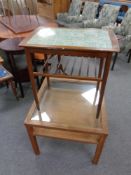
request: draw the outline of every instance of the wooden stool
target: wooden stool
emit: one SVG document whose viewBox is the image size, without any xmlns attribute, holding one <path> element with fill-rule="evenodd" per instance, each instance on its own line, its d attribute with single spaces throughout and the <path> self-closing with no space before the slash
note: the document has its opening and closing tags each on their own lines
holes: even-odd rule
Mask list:
<svg viewBox="0 0 131 175">
<path fill-rule="evenodd" d="M 17 100 L 18 100 L 17 92 L 16 91 L 15 84 L 13 80 L 14 78 L 12 74 L 8 71 L 1 65 L 0 66 L 0 83 L 6 82 L 10 84 L 13 92 Z"/>
<path fill-rule="evenodd" d="M 24 97 L 24 93 L 22 85 L 22 82 L 27 82 L 29 81 L 29 77 L 27 68 L 25 65 L 25 68 L 18 68 L 16 64 L 15 57 L 16 56 L 20 56 L 24 54 L 25 53 L 24 48 L 20 47 L 19 48 L 19 44 L 22 39 L 23 38 L 15 38 L 11 39 L 7 39 L 1 42 L 0 44 L 0 48 L 4 51 L 6 55 L 11 69 L 11 73 L 13 74 L 16 84 L 18 83 L 20 89 L 21 95 L 21 97 Z M 20 61 L 20 58 L 19 59 Z"/>
</svg>

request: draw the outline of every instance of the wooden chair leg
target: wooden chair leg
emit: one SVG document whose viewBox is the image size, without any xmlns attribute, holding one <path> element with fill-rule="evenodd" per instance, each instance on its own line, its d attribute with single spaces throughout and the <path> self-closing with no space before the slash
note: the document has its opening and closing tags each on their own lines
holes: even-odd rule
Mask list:
<svg viewBox="0 0 131 175">
<path fill-rule="evenodd" d="M 8 81 L 5 82 L 7 88 L 9 88 Z"/>
<path fill-rule="evenodd" d="M 131 51 L 129 52 L 128 61 L 126 62 L 130 63 L 131 57 Z"/>
<path fill-rule="evenodd" d="M 114 68 L 118 55 L 118 53 L 115 53 L 115 54 L 111 68 L 111 70 L 114 70 Z"/>
<path fill-rule="evenodd" d="M 33 135 L 33 127 L 25 125 L 28 133 L 28 135 L 30 139 L 32 146 L 33 149 L 36 155 L 39 155 L 40 153 L 39 147 L 37 141 L 36 136 Z"/>
<path fill-rule="evenodd" d="M 97 164 L 99 160 L 100 156 L 102 152 L 102 150 L 104 146 L 105 140 L 107 136 L 108 135 L 105 135 L 101 136 L 101 137 L 98 142 L 96 149 L 96 151 L 94 157 L 92 161 L 93 164 Z"/>
<path fill-rule="evenodd" d="M 15 86 L 15 81 L 14 83 L 12 79 L 10 80 L 9 81 L 9 82 L 11 86 L 13 92 L 17 100 L 19 99 L 17 95 L 16 87 Z"/>
<path fill-rule="evenodd" d="M 18 82 L 21 94 L 21 97 L 24 98 L 24 93 L 22 85 L 20 81 Z"/>
</svg>

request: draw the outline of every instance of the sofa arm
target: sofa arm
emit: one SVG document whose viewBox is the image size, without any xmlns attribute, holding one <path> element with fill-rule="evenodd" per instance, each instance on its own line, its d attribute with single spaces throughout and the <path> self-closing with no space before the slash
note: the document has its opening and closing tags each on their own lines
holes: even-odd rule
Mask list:
<svg viewBox="0 0 131 175">
<path fill-rule="evenodd" d="M 87 20 L 83 21 L 83 27 L 86 28 L 98 28 L 99 26 L 99 24 L 97 19 L 93 19 L 95 20 Z"/>
<path fill-rule="evenodd" d="M 66 20 L 68 16 L 68 13 L 57 13 L 57 20 L 63 21 L 67 21 Z"/>
<path fill-rule="evenodd" d="M 130 41 L 131 43 L 131 35 L 127 35 L 125 38 L 126 41 Z"/>
<path fill-rule="evenodd" d="M 68 23 L 77 23 L 82 22 L 83 18 L 83 16 L 81 15 L 79 16 L 68 16 L 66 20 L 67 20 Z"/>
</svg>

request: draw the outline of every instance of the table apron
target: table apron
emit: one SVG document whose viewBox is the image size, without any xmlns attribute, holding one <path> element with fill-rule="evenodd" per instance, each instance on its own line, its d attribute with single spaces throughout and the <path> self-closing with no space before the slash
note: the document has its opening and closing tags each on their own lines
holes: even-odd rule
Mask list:
<svg viewBox="0 0 131 175">
<path fill-rule="evenodd" d="M 69 50 L 65 49 L 67 50 L 54 49 L 50 49 L 36 48 L 26 48 L 24 49 L 31 53 L 35 53 L 37 52 L 46 54 L 50 55 L 48 54 L 58 55 L 71 56 L 90 57 L 105 58 L 107 58 L 108 57 L 109 59 L 109 55 L 112 55 L 112 52 L 106 51 L 96 51 L 92 50 L 94 51 L 88 50 Z"/>
</svg>

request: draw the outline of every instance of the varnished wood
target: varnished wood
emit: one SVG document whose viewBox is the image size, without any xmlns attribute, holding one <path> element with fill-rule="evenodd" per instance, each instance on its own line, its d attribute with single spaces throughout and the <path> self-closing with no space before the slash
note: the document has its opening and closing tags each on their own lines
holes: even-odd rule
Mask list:
<svg viewBox="0 0 131 175">
<path fill-rule="evenodd" d="M 3 61 L 2 57 L 0 57 L 0 64 L 3 64 L 4 60 Z"/>
<path fill-rule="evenodd" d="M 11 16 L 9 21 L 8 18 L 10 17 L 5 16 L 5 17 L 0 18 L 0 22 L 12 31 L 17 34 L 24 33 L 26 33 L 32 31 L 37 27 L 39 26 L 39 21 L 38 21 L 36 16 L 24 15 L 13 15 L 12 18 Z M 21 21 L 21 23 L 18 22 Z"/>
<path fill-rule="evenodd" d="M 67 88 L 69 84 L 77 84 L 72 80 L 64 81 L 66 80 L 51 80 L 51 86 L 48 90 L 46 78 L 42 85 L 38 94 L 39 100 L 41 105 L 41 109 L 40 111 L 42 115 L 43 111 L 47 113 L 50 118 L 50 121 L 42 121 L 38 116 L 39 120 L 32 119 L 37 115 L 37 110 L 36 105 L 37 104 L 33 103 L 26 117 L 25 122 L 26 127 L 30 127 L 32 131 L 28 131 L 29 137 L 41 136 L 71 140 L 88 143 L 95 144 L 97 145 L 96 152 L 93 159 L 93 163 L 98 163 L 104 144 L 106 136 L 108 135 L 108 129 L 107 125 L 105 103 L 103 103 L 99 121 L 95 119 L 95 106 L 93 107 L 89 102 L 85 101 L 81 95 L 87 89 L 83 90 L 83 88 L 75 89 L 72 87 L 68 89 L 65 87 L 67 82 Z M 33 149 L 36 154 L 38 153 L 36 140 L 35 138 L 35 142 L 31 140 L 32 145 Z M 83 87 L 83 86 L 87 87 L 87 82 L 82 82 L 84 83 L 79 82 L 79 85 Z M 58 86 L 63 82 L 64 89 Z M 76 110 L 72 109 L 76 106 L 75 103 L 78 105 Z"/>
<path fill-rule="evenodd" d="M 101 110 L 102 100 L 104 95 L 106 84 L 107 79 L 109 72 L 111 60 L 110 58 L 112 57 L 112 53 L 111 53 L 109 54 L 108 55 L 106 61 L 105 59 L 105 64 L 106 68 L 104 70 L 103 74 L 103 78 L 101 79 L 103 79 L 100 91 L 100 95 L 97 111 L 96 118 L 99 118 L 100 110 Z"/>
<path fill-rule="evenodd" d="M 27 125 L 25 125 L 27 130 L 28 135 L 32 144 L 32 147 L 36 155 L 39 155 L 40 153 L 39 147 L 37 143 L 36 136 L 34 136 L 33 132 L 33 128 Z"/>
<path fill-rule="evenodd" d="M 28 37 L 21 42 L 20 45 L 26 48 L 26 52 L 28 56 L 26 57 L 28 61 L 29 58 L 30 60 L 29 54 L 31 53 L 38 52 L 42 52 L 45 54 L 50 54 L 65 55 L 76 56 L 93 57 L 93 59 L 97 57 L 97 58 L 102 59 L 106 62 L 105 63 L 104 65 L 102 64 L 103 67 L 100 66 L 101 71 L 103 70 L 104 72 L 103 77 L 97 77 L 99 78 L 91 77 L 87 77 L 87 79 L 92 80 L 101 81 L 100 97 L 99 101 L 98 108 L 96 116 L 98 119 L 101 108 L 102 102 L 102 101 L 105 89 L 107 79 L 109 71 L 109 68 L 113 52 L 119 52 L 119 48 L 118 41 L 115 35 L 112 31 L 109 30 L 108 32 L 110 39 L 112 43 L 112 47 L 108 49 L 106 47 L 105 49 L 100 47 L 99 48 L 93 47 L 95 48 L 87 47 L 68 46 L 51 45 L 47 45 L 43 43 L 44 44 L 31 45 L 33 44 L 28 44 L 28 40 L 30 40 L 32 36 L 42 29 L 41 27 L 35 31 Z M 63 74 L 56 74 L 44 73 L 43 76 L 49 77 L 64 78 L 73 78 L 84 79 L 85 81 L 85 76 L 84 78 L 80 76 L 75 76 Z M 38 100 L 36 92 L 35 87 L 33 87 L 34 91 L 34 96 L 36 100 L 37 106 L 39 106 Z M 33 74 L 31 71 L 31 69 L 29 68 L 31 73 L 30 72 L 31 78 L 30 76 L 32 82 L 33 80 Z M 34 75 L 43 75 L 42 74 L 38 72 L 39 73 L 34 73 Z M 81 29 L 78 29 L 78 33 L 79 31 Z M 73 71 L 73 67 L 72 69 L 71 73 Z M 66 30 L 70 30 L 72 29 L 68 29 Z M 28 65 L 29 67 L 30 67 L 30 65 Z"/>
<path fill-rule="evenodd" d="M 27 58 L 28 56 L 27 63 L 29 72 L 30 78 L 31 83 L 32 83 L 32 87 L 34 95 L 36 101 L 37 107 L 39 110 L 39 104 L 38 99 L 35 95 L 36 93 L 37 95 L 37 90 L 34 78 L 32 78 L 30 77 L 33 77 L 33 71 L 32 73 L 33 67 L 32 62 L 32 58 L 28 51 L 27 50 L 26 48 L 25 51 Z"/>
<path fill-rule="evenodd" d="M 7 57 L 7 60 L 11 69 L 11 71 L 15 79 L 16 84 L 18 82 L 20 89 L 22 98 L 23 96 L 24 98 L 24 93 L 22 85 L 22 82 L 26 82 L 29 81 L 29 77 L 27 67 L 20 69 L 20 68 L 18 69 L 16 65 L 15 58 L 16 55 L 21 55 L 25 53 L 24 50 L 24 48 L 18 46 L 20 42 L 23 39 L 21 38 L 14 38 L 10 39 L 7 39 L 1 42 L 0 43 L 0 49 L 2 49 L 5 53 Z M 24 76 L 21 76 L 22 75 Z"/>
<path fill-rule="evenodd" d="M 88 54 L 92 55 L 94 58 L 96 55 L 95 51 L 96 52 L 97 50 L 97 57 L 102 57 L 102 52 L 103 52 L 103 57 L 107 56 L 104 53 L 105 52 L 119 52 L 120 50 L 117 37 L 116 36 L 112 30 L 108 30 L 108 33 L 112 44 L 112 48 L 108 49 L 107 48 L 95 47 L 83 47 L 71 46 L 51 45 L 47 45 L 43 42 L 44 43 L 35 45 L 33 44 L 28 44 L 28 42 L 32 37 L 33 36 L 41 30 L 45 28 L 43 27 L 39 27 L 26 38 L 20 43 L 20 46 L 26 47 L 32 49 L 36 49 L 40 50 L 43 49 L 45 53 L 46 52 L 49 53 L 51 49 L 51 52 L 52 50 L 53 54 L 56 54 L 56 50 L 55 49 L 57 49 L 58 54 L 63 55 L 80 56 L 86 56 L 85 55 L 88 49 Z M 82 29 L 79 28 L 75 29 L 78 33 L 82 31 L 80 30 Z M 70 28 L 66 28 L 66 30 L 71 30 Z M 86 30 L 91 30 L 89 29 L 83 29 L 83 31 Z M 75 55 L 76 51 L 77 53 L 77 55 Z M 83 53 L 83 55 L 82 55 L 81 50 Z M 48 28 L 51 29 L 51 27 Z M 95 33 L 95 28 L 94 31 Z M 94 56 L 93 54 L 94 52 Z M 54 53 L 53 51 L 54 50 Z M 74 52 L 75 50 L 75 53 Z"/>
<path fill-rule="evenodd" d="M 104 135 L 100 137 L 98 142 L 96 150 L 95 155 L 92 161 L 92 163 L 97 164 L 99 160 L 102 150 L 104 146 L 105 140 L 107 136 L 105 135 Z"/>
<path fill-rule="evenodd" d="M 113 32 L 109 30 L 109 36 L 113 46 L 108 49 L 97 48 L 70 46 L 58 46 L 48 45 L 42 44 L 32 45 L 28 44 L 29 39 L 35 34 L 35 32 L 29 37 L 24 40 L 20 45 L 21 46 L 25 47 L 26 52 L 26 56 L 30 74 L 35 101 L 26 117 L 25 124 L 31 126 L 33 131 L 32 133 L 36 136 L 42 136 L 58 138 L 78 141 L 97 144 L 97 146 L 93 161 L 94 164 L 98 163 L 104 144 L 106 136 L 108 135 L 108 129 L 106 119 L 106 115 L 105 104 L 103 100 L 104 93 L 107 79 L 108 75 L 111 58 L 113 52 L 119 52 L 119 47 L 117 39 Z M 45 68 L 47 68 L 45 72 L 33 72 L 32 70 L 31 59 L 30 55 L 37 52 L 42 53 L 46 55 L 56 54 L 60 56 L 69 56 L 92 57 L 89 59 L 100 59 L 100 65 L 98 71 L 96 66 L 94 73 L 95 77 L 89 77 L 91 62 L 86 61 L 83 59 L 87 66 L 85 70 L 89 76 L 84 76 L 78 75 L 82 72 L 81 65 L 77 72 L 77 76 L 74 76 L 74 72 L 75 66 L 78 62 L 74 61 L 71 67 L 69 60 L 64 68 L 62 61 L 63 59 L 58 58 L 56 66 L 57 70 L 54 75 L 50 73 L 48 67 L 46 67 L 48 62 L 45 62 Z M 86 98 L 84 99 L 83 95 L 84 91 L 74 89 L 78 86 L 76 86 L 70 91 L 64 84 L 61 89 L 61 82 L 56 88 L 56 84 L 60 81 L 59 78 L 63 78 L 69 82 L 73 82 L 75 78 L 81 80 L 88 80 L 93 81 L 97 83 L 101 83 L 99 103 L 98 106 L 99 107 L 95 106 L 94 101 L 90 104 Z M 34 77 L 40 75 L 46 76 L 46 77 L 40 90 L 38 94 L 34 83 Z M 70 65 L 70 69 L 70 74 L 64 73 L 58 69 L 61 64 L 62 68 L 65 72 Z M 55 88 L 53 88 L 51 77 L 57 78 Z M 44 121 L 42 114 L 47 117 L 47 121 Z M 42 28 L 38 28 L 36 32 L 37 32 Z M 36 143 L 32 143 L 34 148 Z M 50 87 L 49 84 L 49 78 L 50 80 Z M 34 151 L 37 152 L 37 150 Z"/>
<path fill-rule="evenodd" d="M 1 23 L 0 24 L 0 37 L 1 41 L 3 39 L 13 38 L 20 37 L 26 38 L 25 37 L 29 36 L 29 35 L 32 31 L 25 32 L 17 34 L 13 32 Z M 48 18 L 38 16 L 39 23 L 40 24 L 35 27 L 41 26 L 50 27 L 48 26 L 52 27 L 56 27 L 58 26 L 55 21 L 54 21 L 50 19 L 46 19 Z M 30 17 L 34 17 L 33 15 Z"/>
<path fill-rule="evenodd" d="M 40 1 L 38 1 L 38 14 L 41 16 L 45 16 L 49 18 L 54 19 L 56 18 L 57 13 L 63 12 L 67 12 L 69 8 L 70 2 L 70 0 L 52 0 L 51 3 L 47 3 Z"/>
</svg>

